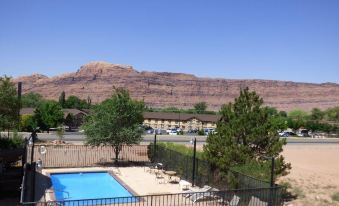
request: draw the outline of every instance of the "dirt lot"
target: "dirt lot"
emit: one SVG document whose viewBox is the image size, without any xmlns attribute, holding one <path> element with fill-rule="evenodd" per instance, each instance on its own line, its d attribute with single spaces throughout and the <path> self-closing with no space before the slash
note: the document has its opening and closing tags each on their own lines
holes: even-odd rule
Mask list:
<svg viewBox="0 0 339 206">
<path fill-rule="evenodd" d="M 285 146 L 284 155 L 287 161 L 292 163 L 292 169 L 290 174 L 282 179 L 283 181 L 287 181 L 293 186 L 291 190 L 294 193 L 299 195 L 298 199 L 286 204 L 287 205 L 296 205 L 300 206 L 319 205 L 339 205 L 339 201 L 333 200 L 332 196 L 337 192 L 339 196 L 339 144 L 289 144 Z"/>
</svg>

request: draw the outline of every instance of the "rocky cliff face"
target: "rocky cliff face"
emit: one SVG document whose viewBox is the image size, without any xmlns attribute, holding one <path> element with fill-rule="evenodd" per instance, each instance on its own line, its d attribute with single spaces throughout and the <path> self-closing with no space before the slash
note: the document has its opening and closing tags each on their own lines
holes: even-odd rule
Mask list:
<svg viewBox="0 0 339 206">
<path fill-rule="evenodd" d="M 134 70 L 132 66 L 112 64 L 104 62 L 94 62 L 82 66 L 77 72 L 49 78 L 43 75 L 36 74 L 29 76 L 19 77 L 14 80 L 16 82 L 23 81 L 23 93 L 36 92 L 49 99 L 53 99 L 57 100 L 61 92 L 65 91 L 67 95 L 75 95 L 81 98 L 85 99 L 89 96 L 93 102 L 99 102 L 111 96 L 113 87 L 123 87 L 129 90 L 133 98 L 144 100 L 147 105 L 154 107 L 164 107 L 173 106 L 183 108 L 191 108 L 196 102 L 205 101 L 208 105 L 208 109 L 213 110 L 219 110 L 221 105 L 233 101 L 238 94 L 240 88 L 248 87 L 256 92 L 264 98 L 265 104 L 286 111 L 297 108 L 305 110 L 309 110 L 315 107 L 323 109 L 339 105 L 339 84 L 330 83 L 320 84 L 299 83 L 284 81 L 260 80 L 237 80 L 205 78 L 199 78 L 193 75 L 178 73 L 156 72 L 139 72 Z"/>
</svg>

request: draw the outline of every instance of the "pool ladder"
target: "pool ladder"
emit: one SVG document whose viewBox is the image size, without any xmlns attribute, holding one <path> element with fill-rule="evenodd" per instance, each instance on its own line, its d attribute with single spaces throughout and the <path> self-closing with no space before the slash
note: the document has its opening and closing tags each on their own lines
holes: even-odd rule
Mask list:
<svg viewBox="0 0 339 206">
<path fill-rule="evenodd" d="M 67 198 L 65 198 L 62 200 L 67 200 L 69 197 L 69 192 L 62 190 L 57 189 L 53 189 L 53 191 L 46 191 L 48 189 L 45 189 L 45 192 L 44 194 L 53 192 L 58 191 L 59 192 L 66 193 L 67 194 Z"/>
</svg>

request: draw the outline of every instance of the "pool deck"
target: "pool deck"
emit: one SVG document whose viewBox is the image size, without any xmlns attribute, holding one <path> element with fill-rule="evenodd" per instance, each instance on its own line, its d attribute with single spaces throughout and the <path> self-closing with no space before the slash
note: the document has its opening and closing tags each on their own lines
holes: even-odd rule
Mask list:
<svg viewBox="0 0 339 206">
<path fill-rule="evenodd" d="M 140 195 L 167 194 L 179 193 L 183 191 L 181 191 L 178 183 L 164 183 L 164 179 L 159 183 L 154 173 L 150 173 L 145 167 L 141 166 L 135 166 L 131 167 L 102 167 L 80 168 L 69 168 L 47 169 L 43 169 L 36 177 L 36 200 L 45 201 L 54 200 L 54 196 L 49 176 L 50 173 L 78 172 L 106 171 L 110 172 L 114 176 L 124 184 L 122 185 L 126 185 L 128 190 L 136 195 Z"/>
</svg>

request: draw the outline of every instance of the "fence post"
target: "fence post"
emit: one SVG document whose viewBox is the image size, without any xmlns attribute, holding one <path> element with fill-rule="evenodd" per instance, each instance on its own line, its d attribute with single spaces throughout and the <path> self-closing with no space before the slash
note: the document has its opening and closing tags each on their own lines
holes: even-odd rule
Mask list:
<svg viewBox="0 0 339 206">
<path fill-rule="evenodd" d="M 22 157 L 22 175 L 24 175 L 24 171 L 26 162 L 27 154 L 26 155 L 27 151 L 27 147 L 26 149 L 27 145 L 27 140 L 25 137 L 24 140 L 23 152 Z"/>
<path fill-rule="evenodd" d="M 156 154 L 157 156 L 156 151 L 157 137 L 156 132 L 154 135 L 154 142 L 153 155 L 153 160 L 156 161 Z"/>
<path fill-rule="evenodd" d="M 272 157 L 271 162 L 271 187 L 274 187 L 274 183 L 275 185 L 274 180 L 274 172 L 275 162 L 274 157 Z"/>
<path fill-rule="evenodd" d="M 275 204 L 275 197 L 276 189 L 274 181 L 274 176 L 275 160 L 273 156 L 272 155 L 271 162 L 271 178 L 270 185 L 271 189 L 270 187 L 270 192 L 269 205 L 272 206 Z"/>
<path fill-rule="evenodd" d="M 194 143 L 193 154 L 193 158 L 192 162 L 193 161 L 192 176 L 192 187 L 196 186 L 195 185 L 195 171 L 196 167 L 195 169 L 196 157 L 196 138 L 194 138 Z"/>
</svg>

